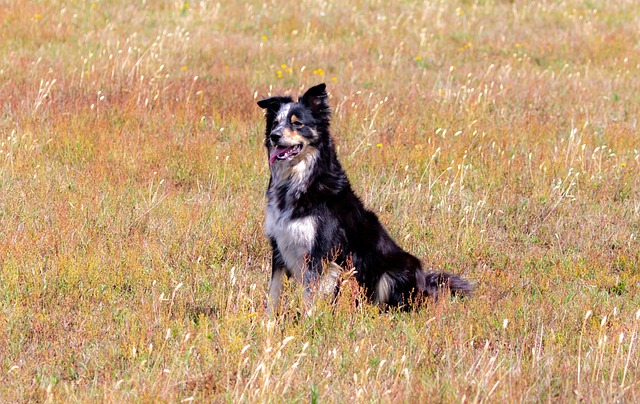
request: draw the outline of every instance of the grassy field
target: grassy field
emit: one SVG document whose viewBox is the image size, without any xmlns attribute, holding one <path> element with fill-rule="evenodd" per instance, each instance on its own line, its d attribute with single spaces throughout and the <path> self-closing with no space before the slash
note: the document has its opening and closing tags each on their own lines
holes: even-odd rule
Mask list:
<svg viewBox="0 0 640 404">
<path fill-rule="evenodd" d="M 0 3 L 0 402 L 169 402 L 212 401 L 397 402 L 640 401 L 640 133 L 640 9 L 636 1 L 435 1 L 282 1 L 276 2 L 46 1 Z M 444 299 L 409 313 L 382 313 L 370 305 L 354 305 L 360 290 L 347 278 L 336 306 L 319 301 L 313 315 L 300 317 L 301 289 L 288 284 L 283 314 L 270 322 L 264 311 L 271 256 L 263 225 L 268 166 L 263 145 L 263 118 L 255 100 L 271 94 L 294 94 L 322 81 L 327 83 L 334 115 L 332 127 L 340 157 L 355 189 L 403 247 L 421 258 L 427 267 L 459 273 L 478 285 L 472 300 Z"/>
</svg>

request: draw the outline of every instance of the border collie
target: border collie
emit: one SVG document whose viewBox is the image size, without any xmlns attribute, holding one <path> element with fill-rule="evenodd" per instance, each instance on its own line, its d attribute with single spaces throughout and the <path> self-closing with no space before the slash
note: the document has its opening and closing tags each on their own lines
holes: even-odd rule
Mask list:
<svg viewBox="0 0 640 404">
<path fill-rule="evenodd" d="M 340 271 L 350 267 L 369 300 L 383 307 L 398 307 L 406 309 L 426 297 L 436 298 L 445 287 L 454 295 L 470 295 L 472 285 L 455 274 L 426 272 L 418 259 L 398 246 L 383 227 L 374 213 L 366 209 L 352 189 L 338 159 L 329 129 L 331 112 L 328 104 L 325 84 L 319 84 L 307 90 L 296 102 L 289 96 L 277 96 L 260 100 L 257 105 L 265 110 L 266 124 L 265 141 L 270 171 L 265 226 L 272 248 L 272 272 L 267 312 L 273 314 L 283 287 L 283 276 L 293 277 L 304 286 L 304 300 L 309 303 L 314 292 L 337 293 Z"/>
</svg>

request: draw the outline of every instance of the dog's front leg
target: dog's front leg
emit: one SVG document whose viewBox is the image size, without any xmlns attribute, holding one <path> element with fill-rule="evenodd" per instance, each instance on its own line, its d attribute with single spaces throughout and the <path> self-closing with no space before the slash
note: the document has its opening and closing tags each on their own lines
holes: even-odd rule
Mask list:
<svg viewBox="0 0 640 404">
<path fill-rule="evenodd" d="M 267 304 L 267 311 L 269 316 L 273 316 L 275 314 L 279 297 L 283 289 L 283 278 L 286 273 L 286 269 L 282 258 L 274 240 L 272 240 L 272 273 L 269 288 L 269 296 Z"/>
<path fill-rule="evenodd" d="M 310 259 L 305 272 L 303 274 L 303 282 L 304 288 L 303 297 L 308 310 L 312 307 L 316 298 L 325 298 L 331 296 L 334 300 L 337 295 L 339 280 L 342 268 L 334 262 L 326 263 L 323 262 L 322 255 Z"/>
<path fill-rule="evenodd" d="M 303 272 L 303 288 L 304 286 L 303 294 L 303 299 L 308 310 L 313 304 L 314 290 L 316 288 L 319 276 L 319 275 L 311 265 Z"/>
<path fill-rule="evenodd" d="M 318 292 L 326 297 L 331 296 L 334 302 L 339 292 L 339 283 L 341 274 L 343 270 L 339 265 L 334 262 L 330 262 L 323 267 L 323 273 L 318 286 Z"/>
<path fill-rule="evenodd" d="M 267 305 L 267 311 L 269 316 L 273 316 L 276 311 L 278 300 L 283 288 L 283 278 L 285 274 L 285 267 L 272 268 L 272 274 L 269 289 L 269 297 Z"/>
</svg>

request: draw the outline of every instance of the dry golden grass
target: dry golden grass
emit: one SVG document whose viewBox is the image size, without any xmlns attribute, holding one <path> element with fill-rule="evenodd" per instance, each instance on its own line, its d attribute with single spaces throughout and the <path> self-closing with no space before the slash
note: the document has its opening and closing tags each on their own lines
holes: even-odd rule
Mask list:
<svg viewBox="0 0 640 404">
<path fill-rule="evenodd" d="M 640 215 L 640 9 L 634 1 L 486 2 L 351 2 L 273 1 L 264 3 L 144 1 L 0 3 L 0 13 L 0 309 L 0 401 L 166 401 L 358 401 L 639 401 Z M 353 304 L 360 291 L 348 280 L 335 308 L 319 301 L 313 316 L 297 317 L 301 290 L 288 286 L 285 314 L 271 322 L 265 315 L 264 299 L 269 275 L 269 249 L 262 227 L 268 170 L 262 145 L 263 121 L 255 98 L 282 92 L 296 95 L 307 86 L 327 81 L 339 154 L 356 190 L 404 247 L 422 258 L 427 266 L 456 272 L 478 283 L 473 300 L 442 300 L 411 313 L 381 313 L 373 306 Z"/>
</svg>

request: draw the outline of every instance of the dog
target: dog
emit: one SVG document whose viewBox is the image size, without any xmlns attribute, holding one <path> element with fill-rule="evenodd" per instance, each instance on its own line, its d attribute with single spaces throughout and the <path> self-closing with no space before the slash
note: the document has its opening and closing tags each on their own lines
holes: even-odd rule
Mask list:
<svg viewBox="0 0 640 404">
<path fill-rule="evenodd" d="M 396 307 L 407 309 L 427 297 L 437 298 L 444 289 L 449 289 L 452 295 L 470 295 L 473 289 L 471 284 L 457 275 L 425 271 L 419 259 L 405 251 L 392 239 L 375 214 L 366 208 L 352 189 L 349 181 L 338 159 L 330 129 L 331 112 L 327 99 L 326 84 L 320 84 L 308 89 L 296 102 L 290 96 L 275 96 L 258 101 L 258 106 L 265 110 L 266 127 L 265 143 L 270 171 L 270 177 L 266 194 L 267 200 L 265 228 L 272 250 L 272 269 L 267 306 L 268 313 L 273 314 L 283 287 L 284 276 L 292 277 L 304 286 L 304 301 L 310 304 L 315 292 L 338 294 L 339 280 L 344 268 L 352 268 L 355 278 L 371 302 L 385 308 Z"/>
</svg>

